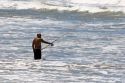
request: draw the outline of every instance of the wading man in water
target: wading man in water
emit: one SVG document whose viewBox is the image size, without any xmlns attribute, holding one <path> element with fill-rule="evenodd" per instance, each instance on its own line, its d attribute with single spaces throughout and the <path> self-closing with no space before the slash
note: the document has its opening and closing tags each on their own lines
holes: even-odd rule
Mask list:
<svg viewBox="0 0 125 83">
<path fill-rule="evenodd" d="M 35 60 L 40 59 L 41 59 L 41 51 L 42 47 L 41 49 L 41 43 L 51 44 L 49 45 L 53 46 L 53 43 L 48 42 L 44 40 L 41 38 L 41 34 L 37 34 L 37 37 L 33 39 L 32 46 L 32 47 L 34 54 L 34 58 Z"/>
</svg>

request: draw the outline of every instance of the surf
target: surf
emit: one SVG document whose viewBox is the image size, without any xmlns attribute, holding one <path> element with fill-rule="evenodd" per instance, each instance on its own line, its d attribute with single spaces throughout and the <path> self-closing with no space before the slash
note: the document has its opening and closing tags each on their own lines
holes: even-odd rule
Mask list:
<svg viewBox="0 0 125 83">
<path fill-rule="evenodd" d="M 22 10 L 26 9 L 25 10 L 29 9 L 38 10 L 53 10 L 62 11 L 66 11 L 73 12 L 71 11 L 82 12 L 98 13 L 109 12 L 120 12 L 125 13 L 125 4 L 123 4 L 124 2 L 124 0 L 104 0 L 106 1 L 94 0 L 95 1 L 91 0 L 86 1 L 84 0 L 62 0 L 64 1 L 58 0 L 53 0 L 55 1 L 47 0 L 31 0 L 25 1 L 9 0 L 2 1 L 4 0 L 0 1 L 0 9 L 11 9 Z"/>
</svg>

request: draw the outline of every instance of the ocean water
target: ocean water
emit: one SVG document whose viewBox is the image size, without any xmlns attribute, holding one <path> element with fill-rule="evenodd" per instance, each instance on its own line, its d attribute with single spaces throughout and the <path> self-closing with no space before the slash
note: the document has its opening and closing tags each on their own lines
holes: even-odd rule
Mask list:
<svg viewBox="0 0 125 83">
<path fill-rule="evenodd" d="M 86 0 L 28 0 L 0 0 L 0 83 L 125 83 L 125 23 L 125 3 L 124 5 L 125 0 Z M 35 37 L 37 33 L 41 33 L 44 40 L 51 42 L 57 39 L 54 43 L 53 47 L 50 46 L 42 51 L 42 56 L 44 60 L 34 60 L 33 57 L 32 46 L 31 48 L 33 38 Z M 46 47 L 46 44 L 42 44 L 43 48 Z"/>
</svg>

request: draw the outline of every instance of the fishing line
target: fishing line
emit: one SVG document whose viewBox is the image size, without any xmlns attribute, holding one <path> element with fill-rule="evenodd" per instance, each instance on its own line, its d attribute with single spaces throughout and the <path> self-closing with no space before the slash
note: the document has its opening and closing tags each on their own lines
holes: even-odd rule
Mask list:
<svg viewBox="0 0 125 83">
<path fill-rule="evenodd" d="M 56 42 L 57 41 L 62 38 L 65 38 L 63 37 L 67 34 L 62 34 L 64 35 L 60 37 L 51 42 L 52 43 Z M 48 45 L 42 48 L 41 50 L 48 48 L 50 45 L 49 43 Z"/>
</svg>

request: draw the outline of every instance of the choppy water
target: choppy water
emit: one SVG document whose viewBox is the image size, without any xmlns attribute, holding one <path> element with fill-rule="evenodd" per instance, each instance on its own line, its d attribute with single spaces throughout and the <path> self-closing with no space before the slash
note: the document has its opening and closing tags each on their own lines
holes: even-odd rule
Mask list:
<svg viewBox="0 0 125 83">
<path fill-rule="evenodd" d="M 6 0 L 4 1 L 0 1 L 3 5 L 0 5 L 1 9 L 0 10 L 0 65 L 0 83 L 124 83 L 125 81 L 125 40 L 125 17 L 123 11 L 117 12 L 101 12 L 91 13 L 83 11 L 81 12 L 75 11 L 71 11 L 71 9 L 67 8 L 66 11 L 61 11 L 53 9 L 39 9 L 41 8 L 30 9 L 33 7 L 38 7 L 40 6 L 33 5 L 31 0 L 24 1 L 22 0 L 19 1 L 13 0 Z M 36 35 L 36 33 L 42 33 L 43 38 L 48 41 L 52 42 L 53 40 L 57 39 L 59 40 L 55 42 L 53 47 L 49 47 L 43 50 L 43 57 L 47 60 L 39 60 L 37 61 L 33 60 L 33 54 L 31 46 L 32 44 L 32 40 Z M 51 8 L 50 5 L 55 4 L 59 6 L 69 7 L 72 5 L 76 4 L 80 6 L 86 3 L 80 3 L 76 1 L 71 0 L 71 1 L 65 4 L 58 0 L 49 1 L 43 4 L 49 4 L 49 8 Z M 94 6 L 98 4 L 95 2 L 90 2 L 88 6 Z M 19 9 L 20 5 L 29 4 L 29 5 L 20 8 Z M 124 10 L 123 1 L 120 4 Z M 6 2 L 13 2 L 9 6 Z M 105 5 L 109 0 L 105 1 Z M 43 44 L 43 48 L 47 45 Z M 98 5 L 103 3 L 100 2 Z M 115 0 L 112 1 L 115 3 Z"/>
</svg>

